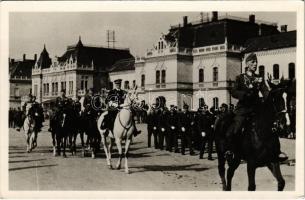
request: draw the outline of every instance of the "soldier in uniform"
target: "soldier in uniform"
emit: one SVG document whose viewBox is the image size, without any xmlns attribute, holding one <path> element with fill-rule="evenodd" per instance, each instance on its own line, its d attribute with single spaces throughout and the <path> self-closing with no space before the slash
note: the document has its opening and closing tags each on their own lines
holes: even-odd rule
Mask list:
<svg viewBox="0 0 305 200">
<path fill-rule="evenodd" d="M 178 117 L 177 112 L 174 105 L 171 105 L 170 108 L 170 113 L 168 114 L 167 125 L 168 126 L 167 131 L 166 143 L 168 144 L 168 149 L 171 153 L 172 151 L 173 146 L 176 153 L 177 152 L 178 152 L 178 132 Z"/>
<path fill-rule="evenodd" d="M 235 115 L 233 122 L 229 128 L 226 133 L 227 145 L 227 150 L 225 154 L 228 159 L 232 159 L 234 155 L 233 154 L 232 147 L 234 135 L 239 134 L 242 130 L 246 117 L 254 114 L 257 107 L 260 105 L 262 98 L 267 96 L 268 88 L 263 82 L 263 78 L 256 74 L 255 73 L 257 66 L 257 59 L 256 54 L 252 53 L 246 58 L 246 72 L 236 77 L 234 88 L 232 90 L 232 96 L 239 100 L 236 107 L 234 111 Z M 279 161 L 283 161 L 287 159 L 287 155 L 280 151 L 280 144 L 278 140 L 278 157 Z"/>
<path fill-rule="evenodd" d="M 159 124 L 158 122 L 159 128 L 158 136 L 159 149 L 162 150 L 164 149 L 164 140 L 168 130 L 167 129 L 167 122 L 168 110 L 166 106 L 162 106 L 159 110 Z M 166 147 L 167 149 L 168 145 L 166 142 Z"/>
<path fill-rule="evenodd" d="M 122 79 L 118 79 L 114 81 L 115 85 L 115 88 L 109 91 L 108 95 L 105 102 L 108 104 L 108 110 L 101 115 L 105 118 L 104 119 L 103 122 L 101 126 L 103 126 L 101 128 L 103 129 L 107 127 L 109 130 L 113 130 L 114 122 L 117 114 L 120 108 L 120 105 L 124 103 L 126 93 L 127 92 L 121 89 L 121 85 Z M 136 136 L 142 132 L 138 130 L 137 131 L 136 126 L 133 118 L 134 128 L 135 126 L 134 136 Z"/>
<path fill-rule="evenodd" d="M 213 118 L 212 114 L 208 111 L 208 106 L 206 105 L 204 105 L 204 107 L 198 110 L 198 115 L 196 120 L 197 122 L 198 129 L 200 136 L 200 140 L 201 144 L 200 145 L 200 149 L 199 158 L 202 159 L 204 154 L 206 143 L 208 143 L 208 160 L 212 160 L 213 140 L 214 140 L 211 125 L 212 127 L 212 122 Z"/>
<path fill-rule="evenodd" d="M 159 147 L 158 137 L 158 133 L 159 113 L 157 107 L 156 109 L 156 105 L 155 102 L 152 106 L 152 110 L 151 114 L 149 118 L 151 130 L 151 133 L 148 134 L 152 134 L 154 138 L 154 145 L 155 149 L 158 149 Z M 149 139 L 148 137 L 148 144 L 150 147 L 151 141 L 151 135 L 148 135 Z"/>
<path fill-rule="evenodd" d="M 192 113 L 189 112 L 189 106 L 186 104 L 184 104 L 182 113 L 180 113 L 179 120 L 180 129 L 181 135 L 181 154 L 184 155 L 185 155 L 185 149 L 188 144 L 188 146 L 190 151 L 190 155 L 194 155 L 193 146 L 192 148 L 191 125 Z"/>
</svg>

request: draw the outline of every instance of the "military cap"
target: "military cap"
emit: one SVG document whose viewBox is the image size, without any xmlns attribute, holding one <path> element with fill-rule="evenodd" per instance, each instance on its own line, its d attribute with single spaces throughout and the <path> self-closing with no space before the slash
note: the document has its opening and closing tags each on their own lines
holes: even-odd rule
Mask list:
<svg viewBox="0 0 305 200">
<path fill-rule="evenodd" d="M 183 107 L 183 109 L 188 109 L 190 107 L 186 104 L 184 104 Z"/>
<path fill-rule="evenodd" d="M 254 60 L 257 60 L 257 57 L 255 53 L 252 53 L 248 55 L 245 60 L 246 62 Z"/>
<path fill-rule="evenodd" d="M 228 105 L 224 103 L 220 105 L 222 106 L 220 107 L 227 109 L 228 109 Z"/>
<path fill-rule="evenodd" d="M 113 81 L 115 82 L 113 83 L 117 84 L 121 84 L 122 80 L 123 79 L 118 79 Z"/>
</svg>

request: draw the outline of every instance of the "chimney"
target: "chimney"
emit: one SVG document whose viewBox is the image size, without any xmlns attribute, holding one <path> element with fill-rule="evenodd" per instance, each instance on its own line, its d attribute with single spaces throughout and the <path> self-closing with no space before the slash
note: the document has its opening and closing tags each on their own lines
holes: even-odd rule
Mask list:
<svg viewBox="0 0 305 200">
<path fill-rule="evenodd" d="M 23 60 L 24 62 L 26 58 L 26 54 L 23 54 Z"/>
<path fill-rule="evenodd" d="M 34 60 L 36 63 L 37 59 L 37 54 L 34 54 Z"/>
<path fill-rule="evenodd" d="M 255 23 L 255 15 L 249 15 L 249 22 L 251 23 Z"/>
<path fill-rule="evenodd" d="M 287 32 L 287 25 L 281 25 L 281 32 Z"/>
<path fill-rule="evenodd" d="M 188 22 L 187 16 L 184 16 L 183 19 L 183 25 L 184 27 L 187 26 Z"/>
<path fill-rule="evenodd" d="M 213 11 L 212 14 L 212 21 L 217 21 L 218 19 L 218 12 L 217 11 Z"/>
</svg>

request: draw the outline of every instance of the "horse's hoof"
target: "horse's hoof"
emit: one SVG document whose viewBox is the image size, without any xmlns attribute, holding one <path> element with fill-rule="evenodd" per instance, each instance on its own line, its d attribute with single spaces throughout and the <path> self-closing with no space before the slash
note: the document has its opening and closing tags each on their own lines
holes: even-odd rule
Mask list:
<svg viewBox="0 0 305 200">
<path fill-rule="evenodd" d="M 121 166 L 116 166 L 116 170 L 120 170 L 121 168 Z"/>
<path fill-rule="evenodd" d="M 130 174 L 130 172 L 128 169 L 126 170 L 125 171 L 126 174 Z"/>
<path fill-rule="evenodd" d="M 91 155 L 92 159 L 95 159 L 95 154 L 93 154 Z"/>
<path fill-rule="evenodd" d="M 112 165 L 107 165 L 109 169 L 113 169 Z"/>
</svg>

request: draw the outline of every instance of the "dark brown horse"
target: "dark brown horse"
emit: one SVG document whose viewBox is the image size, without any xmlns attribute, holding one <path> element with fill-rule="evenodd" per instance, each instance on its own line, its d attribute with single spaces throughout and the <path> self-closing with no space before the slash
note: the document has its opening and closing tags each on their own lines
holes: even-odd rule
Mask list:
<svg viewBox="0 0 305 200">
<path fill-rule="evenodd" d="M 278 190 L 282 191 L 285 185 L 285 181 L 282 176 L 280 168 L 280 164 L 277 158 L 278 154 L 277 149 L 279 149 L 279 145 L 278 135 L 272 129 L 277 116 L 281 113 L 287 113 L 287 100 L 286 86 L 283 84 L 279 84 L 278 86 L 271 89 L 265 101 L 258 106 L 255 115 L 249 117 L 246 123 L 242 134 L 238 134 L 234 139 L 233 149 L 234 155 L 233 159 L 228 161 L 228 166 L 227 175 L 225 178 L 225 140 L 226 142 L 225 132 L 232 122 L 233 116 L 228 115 L 218 122 L 215 127 L 216 141 L 216 146 L 218 157 L 218 165 L 219 173 L 223 186 L 223 190 L 230 191 L 233 176 L 235 171 L 238 167 L 242 159 L 247 162 L 248 186 L 248 190 L 252 191 L 256 189 L 255 180 L 255 172 L 258 167 L 263 167 L 267 166 L 268 168 L 276 179 L 278 183 Z"/>
</svg>

